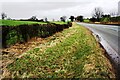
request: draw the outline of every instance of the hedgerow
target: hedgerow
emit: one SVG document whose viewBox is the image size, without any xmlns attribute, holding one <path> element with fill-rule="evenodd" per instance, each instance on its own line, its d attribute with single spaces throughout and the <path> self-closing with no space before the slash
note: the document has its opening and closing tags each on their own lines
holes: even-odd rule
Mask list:
<svg viewBox="0 0 120 80">
<path fill-rule="evenodd" d="M 72 23 L 68 22 L 67 24 L 57 24 L 53 23 L 43 24 L 33 24 L 29 25 L 27 24 L 15 26 L 8 26 L 4 25 L 0 27 L 2 27 L 2 47 L 5 48 L 11 46 L 9 45 L 14 45 L 16 43 L 26 42 L 32 38 L 34 37 L 38 37 L 45 38 L 50 36 L 57 32 L 59 32 L 66 28 L 68 28 L 72 26 Z"/>
</svg>

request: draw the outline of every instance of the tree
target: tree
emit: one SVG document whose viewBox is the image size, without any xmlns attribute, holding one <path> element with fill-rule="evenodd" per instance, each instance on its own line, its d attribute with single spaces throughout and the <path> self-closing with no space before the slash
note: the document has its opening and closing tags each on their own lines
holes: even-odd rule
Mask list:
<svg viewBox="0 0 120 80">
<path fill-rule="evenodd" d="M 89 19 L 92 23 L 93 22 L 97 21 L 96 18 L 93 17 Z"/>
<path fill-rule="evenodd" d="M 83 16 L 77 16 L 76 19 L 78 21 L 83 22 Z"/>
<path fill-rule="evenodd" d="M 56 20 L 53 19 L 52 21 L 54 22 Z"/>
<path fill-rule="evenodd" d="M 109 14 L 106 14 L 102 15 L 102 17 L 100 21 L 105 23 L 110 21 L 111 15 Z"/>
<path fill-rule="evenodd" d="M 8 20 L 12 20 L 9 16 L 7 19 Z"/>
<path fill-rule="evenodd" d="M 45 18 L 45 22 L 48 22 L 47 18 Z"/>
<path fill-rule="evenodd" d="M 8 17 L 7 16 L 4 12 L 0 14 L 2 15 L 1 16 L 3 20 Z"/>
<path fill-rule="evenodd" d="M 102 9 L 98 7 L 96 8 L 95 8 L 93 13 L 93 17 L 97 19 L 98 23 L 99 22 L 101 17 L 102 17 L 103 13 Z"/>
<path fill-rule="evenodd" d="M 33 21 L 37 21 L 38 20 L 36 16 L 32 16 L 29 20 Z"/>
<path fill-rule="evenodd" d="M 119 16 L 119 13 L 115 12 L 111 12 L 110 14 L 112 18 L 113 17 Z"/>
<path fill-rule="evenodd" d="M 44 19 L 39 19 L 41 20 L 37 20 L 40 22 L 44 22 Z"/>
<path fill-rule="evenodd" d="M 74 19 L 74 16 L 70 16 L 69 20 L 70 18 L 73 23 Z"/>
<path fill-rule="evenodd" d="M 62 16 L 61 18 L 60 16 L 61 21 L 65 22 L 66 20 L 66 16 Z"/>
<path fill-rule="evenodd" d="M 105 18 L 107 18 L 105 17 L 109 18 L 112 16 L 108 14 L 105 14 L 100 17 Z"/>
</svg>

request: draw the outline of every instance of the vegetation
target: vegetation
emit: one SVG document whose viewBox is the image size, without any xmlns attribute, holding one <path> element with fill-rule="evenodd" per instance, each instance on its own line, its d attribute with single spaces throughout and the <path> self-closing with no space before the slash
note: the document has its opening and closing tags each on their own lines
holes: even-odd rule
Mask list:
<svg viewBox="0 0 120 80">
<path fill-rule="evenodd" d="M 3 75 L 3 77 L 8 78 L 61 78 L 96 78 L 101 79 L 99 78 L 106 80 L 106 79 L 115 78 L 115 72 L 113 69 L 112 65 L 105 55 L 106 55 L 105 51 L 101 47 L 97 41 L 95 39 L 90 31 L 84 27 L 76 24 L 73 21 L 77 21 L 89 23 L 90 22 L 99 22 L 103 23 L 112 22 L 120 22 L 120 16 L 116 17 L 112 17 L 109 15 L 104 15 L 102 10 L 99 7 L 94 9 L 93 15 L 91 19 L 86 18 L 85 20 L 82 15 L 78 15 L 77 17 L 71 16 L 70 17 L 71 22 L 65 20 L 68 18 L 66 16 L 62 16 L 60 17 L 60 21 L 54 21 L 54 19 L 53 18 L 53 22 L 48 21 L 47 17 L 44 19 L 39 19 L 35 16 L 31 16 L 30 18 L 26 19 L 14 20 L 7 16 L 7 14 L 3 12 L 1 15 L 2 20 L 0 20 L 0 28 L 3 36 L 0 37 L 2 42 L 2 53 L 4 56 L 3 61 L 0 62 L 4 63 L 1 65 L 3 70 L 1 71 Z M 72 22 L 73 22 L 73 26 L 72 25 L 71 21 Z"/>
<path fill-rule="evenodd" d="M 69 22 L 65 22 L 61 21 L 63 22 L 59 21 L 55 21 L 53 22 L 53 21 L 49 23 L 61 24 L 67 24 Z"/>
<path fill-rule="evenodd" d="M 74 16 L 70 16 L 70 18 L 69 19 L 73 22 L 75 18 Z"/>
<path fill-rule="evenodd" d="M 110 21 L 113 22 L 120 22 L 120 16 L 116 16 L 118 17 L 110 17 Z"/>
<path fill-rule="evenodd" d="M 67 17 L 65 16 L 64 16 L 60 17 L 60 19 L 61 21 L 65 22 Z"/>
<path fill-rule="evenodd" d="M 104 14 L 101 8 L 97 7 L 94 9 L 94 10 L 92 18 L 88 19 L 92 22 L 96 22 L 107 23 L 111 22 L 115 23 L 113 22 L 119 23 L 120 21 L 120 16 L 112 17 L 111 18 L 112 14 L 111 15 L 109 14 Z"/>
<path fill-rule="evenodd" d="M 88 19 L 84 19 L 83 22 L 88 23 L 91 21 Z"/>
<path fill-rule="evenodd" d="M 0 26 L 4 25 L 5 26 L 15 26 L 27 24 L 29 25 L 34 24 L 48 24 L 45 22 L 41 22 L 29 21 L 25 21 L 13 20 L 0 20 L 0 22 L 2 22 L 2 24 L 0 24 Z"/>
<path fill-rule="evenodd" d="M 1 13 L 1 16 L 3 20 L 8 17 L 7 16 L 5 13 Z"/>
<path fill-rule="evenodd" d="M 5 26 L 15 26 L 27 24 L 29 25 L 34 24 L 48 24 L 45 22 L 41 22 L 29 21 L 25 21 L 13 20 L 0 20 L 0 26 L 4 25 Z M 53 21 L 55 22 L 51 21 L 50 23 L 61 24 L 67 24 L 68 20 L 67 22 L 57 21 Z"/>
<path fill-rule="evenodd" d="M 33 21 L 37 21 L 38 20 L 36 16 L 33 16 L 29 19 L 27 20 Z"/>
<path fill-rule="evenodd" d="M 101 15 L 103 16 L 101 17 L 99 22 L 104 23 L 114 22 L 119 23 L 120 21 L 120 16 L 113 17 L 105 15 Z M 93 17 L 89 19 L 91 22 L 97 22 L 97 19 Z"/>
<path fill-rule="evenodd" d="M 78 21 L 83 22 L 83 16 L 77 16 L 76 19 Z"/>
<path fill-rule="evenodd" d="M 102 9 L 98 7 L 97 7 L 94 9 L 93 16 L 91 17 L 96 18 L 96 19 L 99 23 L 101 16 L 102 18 L 103 13 Z"/>
<path fill-rule="evenodd" d="M 74 23 L 73 26 L 68 29 L 66 29 L 60 33 L 58 33 L 52 36 L 45 44 L 41 44 L 37 47 L 25 53 L 19 58 L 15 59 L 15 61 L 7 67 L 10 72 L 9 76 L 7 77 L 16 78 L 103 78 L 107 79 L 116 77 L 115 76 L 113 71 L 112 73 L 112 67 L 109 61 L 103 54 L 104 53 L 103 49 L 101 49 L 99 45 L 92 35 L 90 34 L 92 33 L 85 28 Z"/>
<path fill-rule="evenodd" d="M 5 22 L 3 26 L 2 24 L 2 35 L 5 35 L 3 36 L 2 37 L 2 45 L 3 49 L 5 47 L 9 47 L 9 46 L 14 44 L 16 43 L 23 42 L 21 43 L 26 42 L 29 40 L 34 37 L 40 37 L 44 38 L 52 35 L 57 32 L 61 31 L 66 28 L 68 28 L 73 24 L 61 22 L 58 23 L 59 22 L 55 22 L 54 24 L 52 23 L 47 23 L 49 24 L 39 22 L 21 21 L 3 20 Z M 15 26 L 10 26 L 13 25 Z M 57 23 L 56 25 L 55 23 Z"/>
</svg>

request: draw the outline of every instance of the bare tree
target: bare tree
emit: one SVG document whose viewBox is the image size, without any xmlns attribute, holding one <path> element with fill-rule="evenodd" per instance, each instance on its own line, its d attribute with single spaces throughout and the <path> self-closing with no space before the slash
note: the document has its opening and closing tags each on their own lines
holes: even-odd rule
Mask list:
<svg viewBox="0 0 120 80">
<path fill-rule="evenodd" d="M 8 17 L 7 16 L 4 12 L 0 14 L 2 15 L 1 16 L 3 20 Z"/>
<path fill-rule="evenodd" d="M 102 9 L 100 7 L 96 7 L 94 10 L 93 15 L 93 17 L 97 19 L 97 21 L 100 21 L 101 16 L 102 18 L 103 13 Z"/>
<path fill-rule="evenodd" d="M 45 21 L 46 23 L 48 20 L 46 16 Z"/>
<path fill-rule="evenodd" d="M 62 16 L 61 18 L 60 16 L 61 21 L 65 22 L 67 17 L 66 16 Z"/>
<path fill-rule="evenodd" d="M 8 20 L 12 20 L 9 16 L 7 19 Z"/>
<path fill-rule="evenodd" d="M 117 12 L 112 12 L 109 14 L 113 17 L 119 16 L 119 13 Z"/>
<path fill-rule="evenodd" d="M 36 16 L 32 16 L 29 20 L 33 21 L 37 21 L 38 20 Z"/>
<path fill-rule="evenodd" d="M 56 19 L 51 20 L 54 22 L 55 20 Z"/>
</svg>

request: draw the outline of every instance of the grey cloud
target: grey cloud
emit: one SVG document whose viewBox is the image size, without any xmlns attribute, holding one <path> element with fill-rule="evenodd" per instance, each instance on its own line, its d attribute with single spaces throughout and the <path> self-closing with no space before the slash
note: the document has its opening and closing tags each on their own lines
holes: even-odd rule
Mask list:
<svg viewBox="0 0 120 80">
<path fill-rule="evenodd" d="M 92 2 L 97 0 L 0 0 L 0 2 Z"/>
<path fill-rule="evenodd" d="M 9 9 L 12 10 L 19 10 L 20 8 L 20 10 L 24 9 L 25 10 L 29 9 L 34 10 L 48 10 L 52 9 L 65 8 L 76 6 L 81 5 L 86 5 L 90 3 L 80 2 L 76 3 L 78 2 L 19 2 L 21 3 L 17 2 L 4 2 L 6 3 L 2 3 L 3 10 Z"/>
<path fill-rule="evenodd" d="M 74 16 L 81 15 L 82 15 L 86 17 L 90 17 L 92 12 L 95 7 L 101 7 L 105 13 L 109 13 L 111 11 L 115 11 L 113 12 L 117 11 L 117 5 L 119 0 L 1 0 L 0 2 L 2 2 L 1 5 L 2 3 L 2 8 L 0 8 L 0 11 L 5 12 L 9 17 L 14 18 L 29 18 L 34 15 L 38 16 L 39 18 L 48 17 L 52 19 L 52 18 L 56 18 L 57 19 L 61 16 L 66 15 L 64 16 L 76 15 Z"/>
<path fill-rule="evenodd" d="M 23 17 L 31 17 L 33 15 L 42 15 L 46 16 L 50 14 L 50 15 L 54 16 L 52 14 L 56 15 L 57 14 L 61 13 L 62 14 L 64 10 L 64 9 L 71 8 L 76 6 L 80 6 L 87 5 L 87 3 L 83 2 L 78 2 L 80 3 L 74 2 L 5 2 L 3 3 L 2 4 L 2 8 L 3 12 L 5 12 L 9 15 L 7 16 L 12 16 L 13 18 L 17 17 L 15 18 L 20 18 L 20 16 Z M 62 9 L 62 10 L 58 12 L 58 11 L 54 13 L 48 13 L 51 12 L 56 11 L 58 9 Z M 46 15 L 43 14 L 46 13 Z"/>
</svg>

